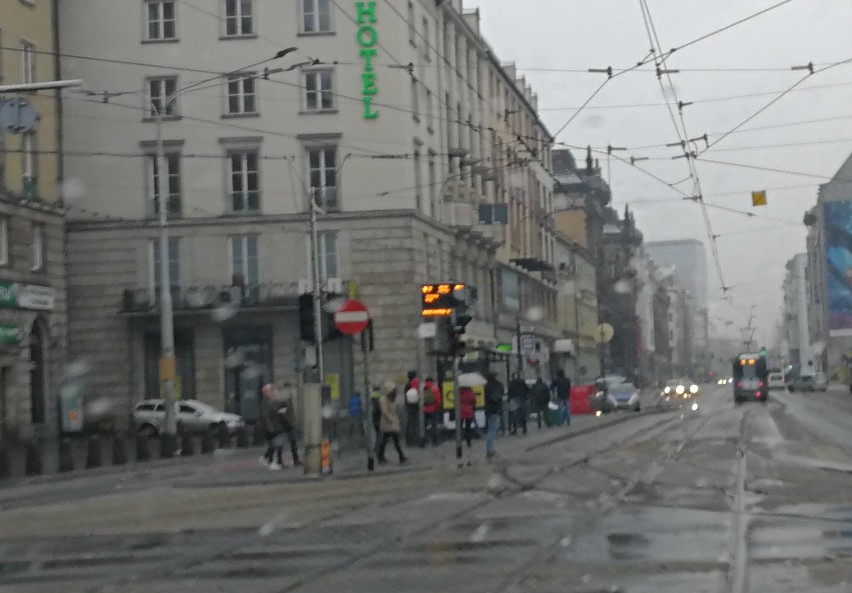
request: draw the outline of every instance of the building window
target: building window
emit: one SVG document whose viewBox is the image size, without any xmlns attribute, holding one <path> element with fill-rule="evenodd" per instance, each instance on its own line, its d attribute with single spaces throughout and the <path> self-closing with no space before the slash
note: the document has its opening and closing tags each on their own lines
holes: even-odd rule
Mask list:
<svg viewBox="0 0 852 593">
<path fill-rule="evenodd" d="M 324 111 L 334 109 L 333 86 L 333 70 L 311 70 L 304 73 L 305 79 L 304 85 L 305 89 L 305 109 L 308 111 Z"/>
<path fill-rule="evenodd" d="M 320 270 L 320 277 L 323 284 L 330 278 L 338 277 L 338 237 L 336 232 L 321 232 L 318 237 L 318 243 Z"/>
<path fill-rule="evenodd" d="M 155 118 L 159 112 L 165 116 L 172 116 L 177 115 L 177 105 L 175 100 L 167 101 L 176 92 L 177 84 L 177 77 L 172 76 L 170 77 L 161 77 L 148 79 L 147 89 L 148 93 L 148 108 L 150 117 Z"/>
<path fill-rule="evenodd" d="M 229 115 L 252 114 L 257 112 L 255 88 L 255 80 L 253 74 L 240 74 L 228 77 L 227 92 L 228 90 L 228 99 L 227 112 Z"/>
<path fill-rule="evenodd" d="M 259 284 L 258 255 L 258 237 L 253 235 L 231 237 L 231 245 L 232 277 L 241 277 L 246 286 Z"/>
<path fill-rule="evenodd" d="M 302 16 L 303 33 L 317 33 L 332 32 L 331 0 L 300 0 L 300 4 Z"/>
<path fill-rule="evenodd" d="M 412 111 L 414 120 L 418 122 L 420 121 L 419 116 L 420 112 L 419 103 L 419 91 L 417 79 L 413 77 L 411 79 L 412 109 Z"/>
<path fill-rule="evenodd" d="M 254 213 L 260 210 L 259 178 L 258 163 L 259 159 L 257 150 L 235 152 L 229 153 L 230 171 L 230 180 L 231 210 L 236 213 Z"/>
<path fill-rule="evenodd" d="M 416 29 L 415 10 L 413 2 L 409 1 L 407 6 L 408 24 L 409 43 L 416 46 Z"/>
<path fill-rule="evenodd" d="M 176 9 L 174 0 L 146 0 L 147 36 L 147 40 L 155 41 L 176 39 Z"/>
<path fill-rule="evenodd" d="M 168 181 L 167 214 L 180 215 L 181 211 L 181 191 L 180 168 L 180 157 L 179 153 L 168 153 L 165 155 L 166 167 L 166 174 Z M 151 184 L 150 186 L 153 190 L 150 197 L 153 202 L 153 212 L 159 213 L 160 196 L 159 175 L 159 164 L 156 155 L 150 155 L 149 160 L 150 164 L 149 169 L 151 177 Z"/>
<path fill-rule="evenodd" d="M 31 256 L 31 270 L 34 271 L 42 270 L 44 267 L 44 245 L 45 241 L 44 232 L 44 225 L 36 222 L 32 227 Z"/>
<path fill-rule="evenodd" d="M 8 218 L 4 216 L 0 218 L 0 266 L 5 266 L 9 264 L 9 252 L 8 229 Z"/>
<path fill-rule="evenodd" d="M 224 0 L 225 26 L 225 36 L 248 36 L 254 34 L 253 17 L 254 12 L 253 7 L 253 0 Z"/>
<path fill-rule="evenodd" d="M 319 208 L 334 210 L 339 209 L 337 181 L 336 158 L 336 146 L 324 146 L 322 147 L 312 147 L 308 149 L 308 159 L 310 186 L 311 194 Z"/>
<path fill-rule="evenodd" d="M 36 62 L 35 45 L 29 42 L 22 41 L 21 46 L 21 74 L 20 78 L 22 83 L 32 83 L 36 82 Z"/>
<path fill-rule="evenodd" d="M 37 170 L 36 147 L 36 141 L 34 132 L 29 132 L 22 135 L 22 180 L 24 195 L 30 199 L 35 199 L 37 194 L 37 180 L 38 174 Z"/>
<path fill-rule="evenodd" d="M 430 32 L 429 22 L 428 18 L 424 17 L 422 21 L 422 31 L 423 43 L 422 50 L 424 59 L 428 62 L 431 62 L 431 55 Z"/>
<path fill-rule="evenodd" d="M 173 292 L 177 290 L 180 286 L 180 238 L 170 237 L 168 241 L 168 251 L 169 285 Z M 151 270 L 152 294 L 156 294 L 161 288 L 161 270 L 160 245 L 159 240 L 152 240 L 149 245 L 150 252 Z"/>
</svg>

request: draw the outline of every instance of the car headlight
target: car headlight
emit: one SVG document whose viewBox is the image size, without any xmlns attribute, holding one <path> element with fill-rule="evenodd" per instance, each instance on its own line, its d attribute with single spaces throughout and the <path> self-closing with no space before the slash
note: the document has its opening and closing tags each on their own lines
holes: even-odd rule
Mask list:
<svg viewBox="0 0 852 593">
<path fill-rule="evenodd" d="M 698 386 L 693 384 L 690 388 L 690 392 L 693 394 L 694 394 L 698 393 L 699 389 L 699 387 Z"/>
<path fill-rule="evenodd" d="M 671 391 L 671 387 L 667 386 L 666 388 L 665 386 L 664 392 L 665 394 L 669 394 Z"/>
<path fill-rule="evenodd" d="M 685 387 L 682 385 L 678 385 L 676 389 L 676 393 L 679 395 L 683 394 L 685 391 Z"/>
</svg>

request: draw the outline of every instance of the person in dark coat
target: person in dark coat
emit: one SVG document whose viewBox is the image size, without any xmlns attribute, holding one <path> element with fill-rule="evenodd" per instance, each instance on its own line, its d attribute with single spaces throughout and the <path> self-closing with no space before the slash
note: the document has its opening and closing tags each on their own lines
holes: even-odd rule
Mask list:
<svg viewBox="0 0 852 593">
<path fill-rule="evenodd" d="M 283 457 L 283 447 L 285 438 L 289 442 L 293 459 L 294 465 L 300 465 L 297 441 L 295 435 L 295 421 L 292 402 L 278 399 L 276 387 L 272 383 L 268 383 L 263 386 L 262 391 L 263 398 L 261 412 L 261 421 L 267 436 L 268 445 L 263 457 L 270 469 L 280 469 L 284 466 Z"/>
<path fill-rule="evenodd" d="M 556 401 L 560 408 L 561 421 L 570 425 L 570 402 L 571 382 L 562 369 L 559 369 L 556 373 L 556 378 L 553 382 L 551 388 L 556 398 Z"/>
<path fill-rule="evenodd" d="M 486 438 L 486 454 L 489 459 L 496 455 L 495 443 L 496 434 L 500 424 L 502 416 L 502 411 L 504 387 L 499 381 L 494 373 L 489 373 L 485 387 Z"/>
<path fill-rule="evenodd" d="M 542 426 L 542 423 L 549 427 L 550 426 L 547 417 L 547 410 L 550 399 L 550 392 L 547 386 L 541 377 L 538 378 L 531 388 L 529 396 L 537 414 L 537 423 L 539 430 Z"/>
<path fill-rule="evenodd" d="M 511 413 L 510 420 L 510 431 L 512 435 L 516 434 L 519 427 L 521 428 L 523 434 L 527 434 L 527 424 L 529 388 L 525 380 L 521 378 L 520 373 L 513 373 L 508 388 L 509 405 Z"/>
</svg>

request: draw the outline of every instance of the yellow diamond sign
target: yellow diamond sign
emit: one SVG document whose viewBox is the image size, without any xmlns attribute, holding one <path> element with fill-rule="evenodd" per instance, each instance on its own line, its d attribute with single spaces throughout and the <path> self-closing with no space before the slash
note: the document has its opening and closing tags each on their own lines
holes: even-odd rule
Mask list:
<svg viewBox="0 0 852 593">
<path fill-rule="evenodd" d="M 767 201 L 766 190 L 762 191 L 753 191 L 751 195 L 752 195 L 752 200 L 753 206 L 763 206 L 767 205 Z"/>
</svg>

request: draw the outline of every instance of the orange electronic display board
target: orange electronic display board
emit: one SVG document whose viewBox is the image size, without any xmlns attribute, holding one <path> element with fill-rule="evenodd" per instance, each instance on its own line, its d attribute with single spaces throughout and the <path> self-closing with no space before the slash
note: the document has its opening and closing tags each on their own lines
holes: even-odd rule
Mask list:
<svg viewBox="0 0 852 593">
<path fill-rule="evenodd" d="M 458 283 L 437 283 L 435 284 L 425 284 L 421 286 L 421 313 L 423 317 L 450 317 L 457 304 L 457 300 L 454 293 L 465 289 L 465 285 Z"/>
</svg>

